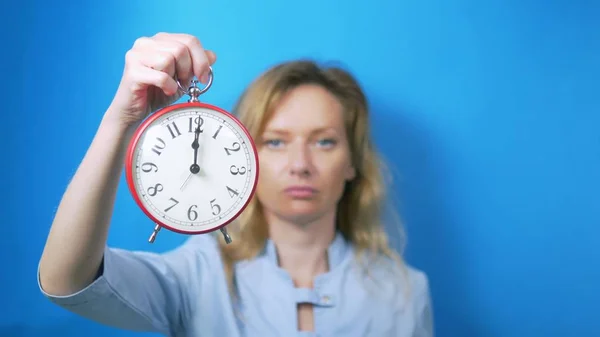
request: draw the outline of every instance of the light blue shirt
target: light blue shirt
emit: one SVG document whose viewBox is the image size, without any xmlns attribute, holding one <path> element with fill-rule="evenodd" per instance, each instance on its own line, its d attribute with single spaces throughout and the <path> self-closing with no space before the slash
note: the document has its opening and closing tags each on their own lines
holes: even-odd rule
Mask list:
<svg viewBox="0 0 600 337">
<path fill-rule="evenodd" d="M 151 331 L 174 337 L 358 337 L 433 337 L 433 324 L 428 279 L 423 272 L 406 265 L 405 272 L 396 273 L 388 264 L 370 262 L 370 275 L 366 275 L 353 255 L 353 247 L 338 233 L 328 249 L 329 271 L 316 277 L 312 289 L 295 287 L 287 272 L 279 267 L 273 242 L 269 240 L 262 254 L 254 260 L 241 262 L 235 265 L 236 283 L 240 301 L 234 302 L 229 292 L 216 239 L 211 235 L 194 236 L 175 250 L 162 254 L 124 250 L 111 247 L 106 247 L 102 274 L 87 288 L 68 296 L 52 296 L 40 290 L 53 302 L 70 311 L 100 323 L 128 330 Z M 297 305 L 300 301 L 312 303 L 314 312 L 314 332 L 299 332 L 297 326 Z"/>
</svg>

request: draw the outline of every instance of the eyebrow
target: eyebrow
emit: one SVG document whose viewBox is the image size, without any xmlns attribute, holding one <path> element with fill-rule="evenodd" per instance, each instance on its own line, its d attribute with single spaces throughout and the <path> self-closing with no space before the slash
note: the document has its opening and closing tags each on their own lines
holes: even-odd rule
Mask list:
<svg viewBox="0 0 600 337">
<path fill-rule="evenodd" d="M 266 133 L 277 134 L 286 135 L 290 133 L 290 132 L 284 129 L 278 128 L 267 128 L 269 129 L 265 129 L 263 133 L 268 134 Z M 321 127 L 314 130 L 312 130 L 311 134 L 316 134 L 325 132 L 329 131 L 333 131 L 337 133 L 338 131 L 336 128 L 332 127 Z"/>
</svg>

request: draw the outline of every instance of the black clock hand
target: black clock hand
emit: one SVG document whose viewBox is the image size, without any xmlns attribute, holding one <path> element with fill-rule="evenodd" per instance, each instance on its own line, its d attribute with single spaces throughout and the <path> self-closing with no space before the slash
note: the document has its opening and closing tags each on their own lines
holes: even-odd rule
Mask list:
<svg viewBox="0 0 600 337">
<path fill-rule="evenodd" d="M 197 163 L 198 157 L 199 141 L 200 127 L 197 127 L 195 131 L 195 138 L 191 145 L 194 151 L 194 159 L 193 163 L 190 167 L 190 171 L 192 174 L 196 174 L 199 172 L 200 168 L 198 164 Z"/>
</svg>

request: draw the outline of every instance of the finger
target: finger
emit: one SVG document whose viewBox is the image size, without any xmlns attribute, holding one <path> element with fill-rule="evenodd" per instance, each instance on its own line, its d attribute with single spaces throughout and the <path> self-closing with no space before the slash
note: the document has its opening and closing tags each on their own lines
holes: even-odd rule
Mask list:
<svg viewBox="0 0 600 337">
<path fill-rule="evenodd" d="M 205 52 L 209 61 L 209 64 L 212 65 L 216 62 L 217 58 L 216 54 L 212 51 L 210 50 L 206 50 Z"/>
<path fill-rule="evenodd" d="M 194 74 L 193 71 L 192 59 L 188 47 L 180 42 L 172 39 L 167 38 L 163 35 L 156 37 L 156 49 L 160 51 L 167 52 L 171 54 L 175 60 L 176 79 L 179 80 L 182 85 L 188 85 Z"/>
<path fill-rule="evenodd" d="M 149 68 L 159 71 L 163 72 L 170 77 L 174 77 L 176 73 L 176 62 L 175 58 L 171 53 L 158 50 L 152 50 L 148 52 L 140 52 L 139 56 L 141 64 Z"/>
<path fill-rule="evenodd" d="M 175 76 L 176 70 L 176 57 L 173 53 L 169 51 L 164 42 L 159 41 L 156 37 L 151 38 L 144 37 L 137 39 L 131 51 L 133 61 L 156 70 L 167 72 L 170 76 Z"/>
<path fill-rule="evenodd" d="M 195 37 L 191 35 L 185 34 L 171 34 L 170 37 L 182 43 L 187 46 L 192 59 L 193 71 L 194 75 L 203 83 L 207 83 L 209 68 L 209 59 L 200 41 Z"/>
<path fill-rule="evenodd" d="M 130 74 L 129 79 L 137 85 L 155 86 L 161 89 L 167 96 L 171 96 L 176 94 L 179 88 L 176 82 L 170 75 L 163 71 L 152 69 L 146 66 L 138 65 L 139 66 L 133 67 L 129 70 Z"/>
<path fill-rule="evenodd" d="M 212 66 L 216 61 L 216 55 L 214 52 L 207 50 L 205 52 L 210 65 Z M 203 83 L 207 83 L 209 79 L 209 72 L 207 72 L 202 75 L 203 77 L 199 80 Z"/>
<path fill-rule="evenodd" d="M 208 64 L 212 66 L 215 63 L 216 59 L 216 55 L 211 51 L 205 51 L 206 56 L 208 61 Z M 200 83 L 208 83 L 209 79 L 209 76 L 212 76 L 210 69 L 203 73 L 199 79 Z"/>
</svg>

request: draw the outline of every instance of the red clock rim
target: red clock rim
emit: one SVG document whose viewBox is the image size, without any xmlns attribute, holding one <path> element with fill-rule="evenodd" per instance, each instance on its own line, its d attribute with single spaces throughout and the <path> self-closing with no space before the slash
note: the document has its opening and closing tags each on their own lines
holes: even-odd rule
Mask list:
<svg viewBox="0 0 600 337">
<path fill-rule="evenodd" d="M 149 217 L 153 222 L 161 227 L 180 234 L 195 235 L 211 233 L 226 226 L 235 220 L 247 207 L 253 198 L 255 194 L 258 182 L 259 172 L 259 165 L 258 154 L 254 140 L 245 126 L 241 123 L 237 117 L 225 110 L 207 103 L 197 102 L 188 102 L 170 105 L 153 113 L 142 122 L 135 131 L 129 143 L 126 153 L 125 172 L 127 184 L 135 202 L 145 215 Z M 143 203 L 135 187 L 133 176 L 133 164 L 134 152 L 141 137 L 146 130 L 155 120 L 168 113 L 174 110 L 191 107 L 205 108 L 217 111 L 231 118 L 238 125 L 248 138 L 254 155 L 256 160 L 255 175 L 254 183 L 250 192 L 249 197 L 236 214 L 231 219 L 212 229 L 208 230 L 193 231 L 181 230 L 170 226 L 154 216 Z"/>
</svg>

